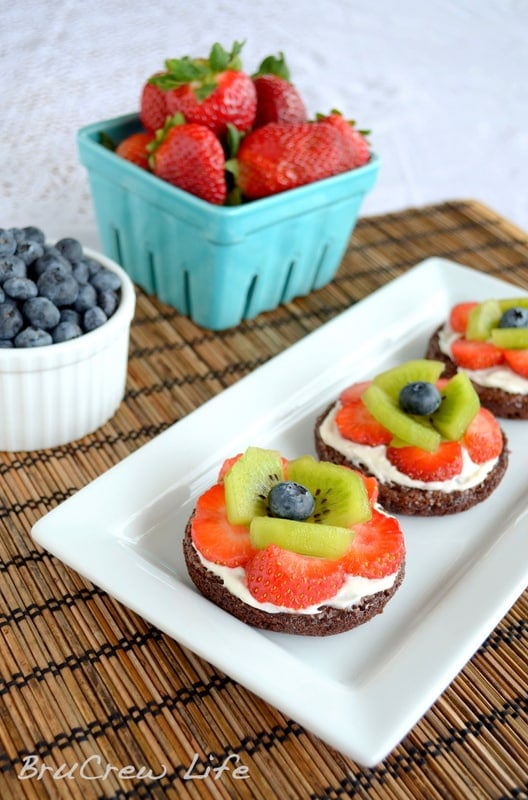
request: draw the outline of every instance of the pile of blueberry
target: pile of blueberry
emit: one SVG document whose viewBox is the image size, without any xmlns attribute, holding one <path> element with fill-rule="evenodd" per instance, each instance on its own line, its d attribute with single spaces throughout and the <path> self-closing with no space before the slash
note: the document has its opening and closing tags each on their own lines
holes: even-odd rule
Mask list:
<svg viewBox="0 0 528 800">
<path fill-rule="evenodd" d="M 82 244 L 74 238 L 62 238 L 53 245 L 47 244 L 44 233 L 37 227 L 30 226 L 21 228 L 0 229 L 0 348 L 18 348 L 42 346 L 67 341 L 89 332 L 102 325 L 113 315 L 120 302 L 121 281 L 118 275 L 84 254 Z"/>
</svg>

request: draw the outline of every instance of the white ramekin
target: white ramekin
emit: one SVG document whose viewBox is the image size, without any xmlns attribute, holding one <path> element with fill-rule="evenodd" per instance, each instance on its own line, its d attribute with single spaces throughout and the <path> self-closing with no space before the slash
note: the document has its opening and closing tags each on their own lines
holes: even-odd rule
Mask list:
<svg viewBox="0 0 528 800">
<path fill-rule="evenodd" d="M 74 441 L 94 431 L 112 417 L 123 399 L 127 373 L 130 327 L 135 309 L 135 290 L 131 279 L 117 263 L 96 251 L 84 247 L 84 253 L 118 274 L 121 280 L 121 297 L 119 306 L 111 317 L 100 327 L 73 340 L 41 347 L 0 349 L 0 451 L 34 450 L 54 447 Z"/>
</svg>

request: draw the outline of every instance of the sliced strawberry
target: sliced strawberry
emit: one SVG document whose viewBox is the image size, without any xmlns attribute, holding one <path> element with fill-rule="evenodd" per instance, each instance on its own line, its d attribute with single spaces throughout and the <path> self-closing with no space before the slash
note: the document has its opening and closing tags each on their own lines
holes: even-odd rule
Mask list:
<svg viewBox="0 0 528 800">
<path fill-rule="evenodd" d="M 463 438 L 463 444 L 467 449 L 473 462 L 480 464 L 499 456 L 503 448 L 503 439 L 500 425 L 494 416 L 488 409 L 481 407 L 479 411 L 470 424 Z"/>
<path fill-rule="evenodd" d="M 353 384 L 344 389 L 339 396 L 339 400 L 343 405 L 360 399 L 362 394 L 368 387 L 372 381 L 361 381 Z"/>
<path fill-rule="evenodd" d="M 230 567 L 242 566 L 254 555 L 255 550 L 251 544 L 248 527 L 233 525 L 228 522 L 225 505 L 225 496 L 223 482 L 214 485 L 198 498 L 196 510 L 191 523 L 191 537 L 196 547 L 204 558 L 215 563 Z"/>
<path fill-rule="evenodd" d="M 428 452 L 414 446 L 402 447 L 388 447 L 386 455 L 389 461 L 401 472 L 414 479 L 427 482 L 448 480 L 461 472 L 463 463 L 461 445 L 457 442 L 442 442 L 435 452 Z"/>
<path fill-rule="evenodd" d="M 344 581 L 345 575 L 343 566 L 340 561 L 300 555 L 272 544 L 257 552 L 248 562 L 245 567 L 248 588 L 254 598 L 260 602 L 267 602 L 293 609 L 301 609 L 324 602 L 336 594 Z"/>
<path fill-rule="evenodd" d="M 361 400 L 358 400 L 349 402 L 338 410 L 335 417 L 337 426 L 342 436 L 357 443 L 373 446 L 389 444 L 393 437 L 391 433 L 373 417 Z"/>
<path fill-rule="evenodd" d="M 368 521 L 354 526 L 355 535 L 350 549 L 340 561 L 347 573 L 368 578 L 381 578 L 396 572 L 400 566 L 405 554 L 405 546 L 403 533 L 396 518 L 387 515 L 373 508 L 372 518 Z"/>
<path fill-rule="evenodd" d="M 379 486 L 378 481 L 375 477 L 371 476 L 367 476 L 361 473 L 356 471 L 357 473 L 362 479 L 366 489 L 370 505 L 373 506 L 377 501 L 379 493 Z"/>
<path fill-rule="evenodd" d="M 469 315 L 472 309 L 476 307 L 479 303 L 472 301 L 468 302 L 463 302 L 456 305 L 451 309 L 449 320 L 449 324 L 452 330 L 458 333 L 464 334 L 467 327 Z"/>
<path fill-rule="evenodd" d="M 463 337 L 454 341 L 452 345 L 452 355 L 455 362 L 460 366 L 467 369 L 476 370 L 489 368 L 498 365 L 504 361 L 503 351 L 491 342 L 472 340 L 468 340 Z"/>
<path fill-rule="evenodd" d="M 512 349 L 503 351 L 505 361 L 512 370 L 523 377 L 528 378 L 528 349 L 521 349 L 517 350 Z"/>
</svg>

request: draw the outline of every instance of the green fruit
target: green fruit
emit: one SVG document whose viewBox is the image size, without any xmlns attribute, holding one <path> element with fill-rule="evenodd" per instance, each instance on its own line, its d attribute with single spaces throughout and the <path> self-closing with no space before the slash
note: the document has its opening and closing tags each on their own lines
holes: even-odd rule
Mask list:
<svg viewBox="0 0 528 800">
<path fill-rule="evenodd" d="M 356 472 L 346 467 L 327 462 L 319 462 L 311 456 L 306 455 L 288 462 L 288 480 L 295 481 L 308 489 L 314 497 L 315 505 L 313 513 L 307 518 L 306 522 L 330 526 L 347 527 L 354 523 L 364 522 L 371 518 L 372 513 L 364 481 Z"/>
<path fill-rule="evenodd" d="M 494 300 L 487 300 L 474 307 L 469 314 L 465 337 L 471 340 L 479 340 L 483 341 L 489 338 L 491 333 L 492 329 L 497 327 L 503 312 L 498 301 Z"/>
<path fill-rule="evenodd" d="M 480 406 L 479 398 L 470 380 L 464 372 L 459 372 L 441 389 L 442 401 L 440 408 L 433 414 L 432 418 L 435 426 L 445 439 L 457 441 L 463 436 L 469 425 L 479 410 Z"/>
<path fill-rule="evenodd" d="M 390 398 L 397 403 L 399 399 L 400 392 L 407 384 L 419 381 L 434 383 L 436 382 L 444 370 L 445 366 L 441 361 L 436 361 L 428 359 L 416 359 L 404 363 L 379 374 L 374 378 L 372 383 L 388 394 Z"/>
<path fill-rule="evenodd" d="M 427 419 L 407 414 L 401 410 L 397 400 L 374 382 L 366 390 L 362 396 L 362 401 L 375 418 L 394 435 L 395 439 L 404 441 L 407 446 L 412 445 L 433 453 L 440 445 L 440 435 L 433 427 Z M 396 381 L 390 385 L 391 392 L 396 391 Z M 414 380 L 422 379 L 418 377 Z"/>
<path fill-rule="evenodd" d="M 494 328 L 491 332 L 491 342 L 500 348 L 507 349 L 524 349 L 528 348 L 528 328 Z"/>
<path fill-rule="evenodd" d="M 502 299 L 498 301 L 502 313 L 512 307 L 528 308 L 528 297 L 521 297 L 519 298 L 514 298 Z"/>
<path fill-rule="evenodd" d="M 275 544 L 281 548 L 305 555 L 331 559 L 339 559 L 344 555 L 351 545 L 354 535 L 352 530 L 337 526 L 263 516 L 256 516 L 250 523 L 250 536 L 251 542 L 256 549 L 263 549 L 271 544 Z"/>
<path fill-rule="evenodd" d="M 285 479 L 282 458 L 278 451 L 254 447 L 249 447 L 242 456 L 233 465 L 224 477 L 226 505 L 226 511 L 229 522 L 235 525 L 248 525 L 255 516 L 268 514 L 267 499 L 271 486 Z"/>
</svg>

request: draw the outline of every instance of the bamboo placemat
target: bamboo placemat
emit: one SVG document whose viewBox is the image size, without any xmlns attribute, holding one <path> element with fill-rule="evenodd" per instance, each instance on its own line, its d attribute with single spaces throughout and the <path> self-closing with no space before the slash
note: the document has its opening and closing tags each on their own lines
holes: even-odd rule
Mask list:
<svg viewBox="0 0 528 800">
<path fill-rule="evenodd" d="M 528 797 L 526 616 L 528 595 L 522 596 L 443 695 L 387 759 L 372 770 L 357 765 L 134 614 L 33 543 L 29 529 L 45 513 L 208 399 L 351 305 L 430 255 L 446 257 L 528 288 L 528 236 L 483 205 L 466 200 L 360 220 L 336 279 L 326 288 L 219 335 L 199 328 L 171 309 L 140 292 L 132 333 L 126 398 L 113 419 L 92 435 L 69 446 L 29 453 L 0 454 L 0 800 L 24 798 L 114 798 L 237 798 L 312 800 L 363 798 L 370 800 L 521 800 Z M 228 757 L 231 770 L 217 777 L 205 768 L 222 764 Z"/>
</svg>

